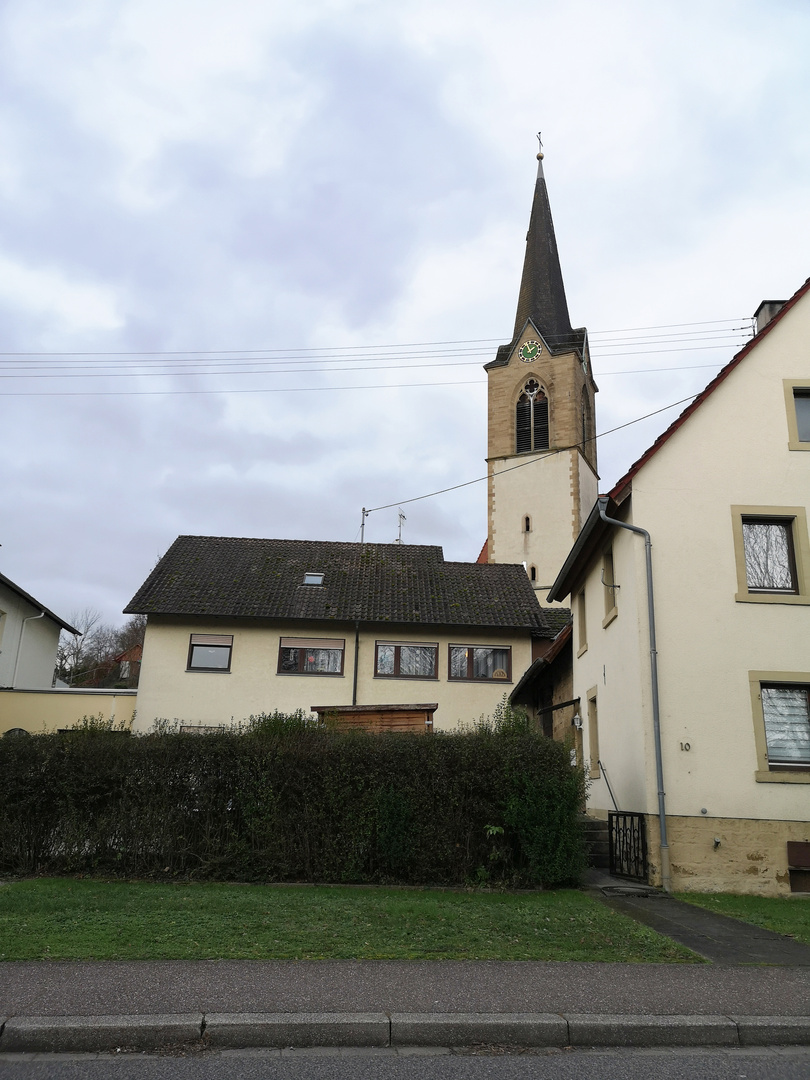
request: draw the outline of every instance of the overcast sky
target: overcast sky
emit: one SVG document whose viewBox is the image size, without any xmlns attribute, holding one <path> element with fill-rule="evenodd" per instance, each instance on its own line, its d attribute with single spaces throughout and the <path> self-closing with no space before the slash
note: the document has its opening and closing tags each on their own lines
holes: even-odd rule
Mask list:
<svg viewBox="0 0 810 1080">
<path fill-rule="evenodd" d="M 548 184 L 572 321 L 591 334 L 601 433 L 697 393 L 747 338 L 750 317 L 762 299 L 785 299 L 810 275 L 810 8 L 805 0 L 400 0 L 4 0 L 0 5 L 0 407 L 2 500 L 0 570 L 63 617 L 90 606 L 113 624 L 156 560 L 179 533 L 355 540 L 363 508 L 395 503 L 485 475 L 485 375 L 481 366 L 511 336 L 541 128 Z M 447 558 L 474 560 L 486 535 L 485 484 L 404 505 L 406 542 L 442 544 Z M 679 411 L 673 409 L 599 439 L 601 488 L 606 491 Z M 397 506 L 369 516 L 366 539 L 391 542 L 397 534 Z"/>
</svg>

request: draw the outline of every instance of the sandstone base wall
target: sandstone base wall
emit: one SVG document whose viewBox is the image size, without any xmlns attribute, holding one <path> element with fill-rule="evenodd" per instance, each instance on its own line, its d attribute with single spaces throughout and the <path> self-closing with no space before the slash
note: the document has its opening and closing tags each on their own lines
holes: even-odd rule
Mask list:
<svg viewBox="0 0 810 1080">
<path fill-rule="evenodd" d="M 791 896 L 786 842 L 810 840 L 810 822 L 727 818 L 667 817 L 667 828 L 671 864 L 672 884 L 674 891 L 723 892 L 768 896 Z M 658 817 L 647 815 L 649 878 L 651 884 L 661 886 Z"/>
</svg>

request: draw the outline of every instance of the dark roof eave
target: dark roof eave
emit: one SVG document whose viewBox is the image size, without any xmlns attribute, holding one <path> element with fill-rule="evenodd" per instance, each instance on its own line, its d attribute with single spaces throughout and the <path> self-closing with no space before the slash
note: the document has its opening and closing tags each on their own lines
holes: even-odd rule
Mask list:
<svg viewBox="0 0 810 1080">
<path fill-rule="evenodd" d="M 548 629 L 534 621 L 522 623 L 506 623 L 479 621 L 473 622 L 431 621 L 415 616 L 410 619 L 399 618 L 395 619 L 342 616 L 312 615 L 286 615 L 248 614 L 237 612 L 213 613 L 196 610 L 145 610 L 145 606 L 129 607 L 124 609 L 123 614 L 141 614 L 171 618 L 214 620 L 233 620 L 238 619 L 256 622 L 303 623 L 328 623 L 385 627 L 406 626 L 444 627 L 449 630 L 461 632 L 465 630 L 478 629 L 492 631 L 525 632 L 544 640 L 552 636 Z"/>
<path fill-rule="evenodd" d="M 43 613 L 64 630 L 75 635 L 82 633 L 63 620 L 53 612 L 38 601 L 30 594 L 18 586 L 12 581 L 0 572 L 0 583 L 4 584 L 19 596 Z"/>
<path fill-rule="evenodd" d="M 613 527 L 602 520 L 600 510 L 603 509 L 612 517 L 619 508 L 608 496 L 599 496 L 547 596 L 549 602 L 560 602 L 572 592 L 575 583 L 590 562 L 594 552 L 599 548 L 604 537 Z"/>
<path fill-rule="evenodd" d="M 533 682 L 536 677 L 549 665 L 548 661 L 544 658 L 538 658 L 532 662 L 513 689 L 508 698 L 509 704 L 514 704 L 517 699 L 524 689 Z"/>
<path fill-rule="evenodd" d="M 809 277 L 780 310 L 729 362 L 690 403 L 673 422 L 627 471 L 616 483 L 609 494 L 616 504 L 621 504 L 632 487 L 633 477 L 658 451 L 756 346 L 810 289 Z"/>
</svg>

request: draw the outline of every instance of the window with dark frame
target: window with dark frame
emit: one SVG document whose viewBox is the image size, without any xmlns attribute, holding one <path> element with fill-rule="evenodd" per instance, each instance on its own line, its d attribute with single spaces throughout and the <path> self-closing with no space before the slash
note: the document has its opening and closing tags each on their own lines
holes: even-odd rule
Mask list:
<svg viewBox="0 0 810 1080">
<path fill-rule="evenodd" d="M 343 675 L 345 639 L 326 639 L 281 637 L 277 673 L 294 675 L 298 674 L 309 675 Z"/>
<path fill-rule="evenodd" d="M 810 443 L 810 388 L 795 388 L 793 392 L 797 429 L 797 436 L 799 441 Z"/>
<path fill-rule="evenodd" d="M 769 768 L 810 767 L 810 686 L 798 684 L 761 684 L 761 697 Z"/>
<path fill-rule="evenodd" d="M 214 635 L 192 634 L 190 638 L 187 671 L 230 672 L 233 639 L 233 635 Z"/>
<path fill-rule="evenodd" d="M 452 645 L 449 648 L 449 660 L 448 673 L 451 680 L 496 680 L 511 681 L 511 647 L 470 646 Z"/>
<path fill-rule="evenodd" d="M 742 517 L 742 528 L 747 588 L 749 592 L 773 592 L 798 593 L 798 584 L 793 539 L 793 519 L 769 519 L 754 517 Z"/>
<path fill-rule="evenodd" d="M 437 678 L 438 644 L 422 644 L 377 642 L 375 650 L 375 676 L 386 678 L 412 678 L 433 679 Z"/>
</svg>

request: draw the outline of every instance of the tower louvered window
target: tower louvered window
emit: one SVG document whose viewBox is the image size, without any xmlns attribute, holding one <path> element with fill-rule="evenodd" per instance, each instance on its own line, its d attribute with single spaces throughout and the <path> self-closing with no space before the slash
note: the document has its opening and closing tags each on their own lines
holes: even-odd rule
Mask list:
<svg viewBox="0 0 810 1080">
<path fill-rule="evenodd" d="M 549 416 L 548 399 L 539 384 L 531 378 L 525 385 L 516 407 L 516 453 L 549 449 Z"/>
</svg>

